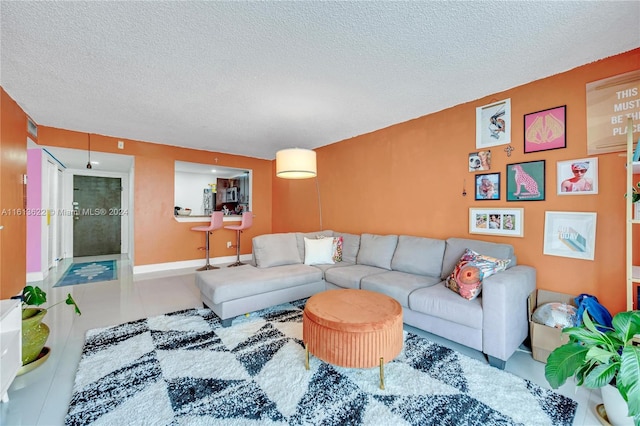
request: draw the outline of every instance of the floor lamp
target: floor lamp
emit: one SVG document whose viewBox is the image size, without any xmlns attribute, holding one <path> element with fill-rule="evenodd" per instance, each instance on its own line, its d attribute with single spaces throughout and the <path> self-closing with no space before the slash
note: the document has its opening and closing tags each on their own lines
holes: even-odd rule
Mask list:
<svg viewBox="0 0 640 426">
<path fill-rule="evenodd" d="M 323 230 L 321 201 L 318 181 L 317 177 L 316 152 L 308 149 L 290 148 L 281 150 L 276 153 L 276 176 L 285 179 L 300 179 L 315 178 L 318 201 L 320 226 L 320 230 Z"/>
</svg>

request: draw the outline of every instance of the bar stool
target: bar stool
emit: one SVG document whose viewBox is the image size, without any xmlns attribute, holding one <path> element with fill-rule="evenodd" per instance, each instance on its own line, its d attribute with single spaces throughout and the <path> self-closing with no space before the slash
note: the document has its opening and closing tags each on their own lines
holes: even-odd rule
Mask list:
<svg viewBox="0 0 640 426">
<path fill-rule="evenodd" d="M 244 265 L 244 263 L 240 261 L 240 235 L 242 231 L 251 227 L 252 226 L 253 216 L 252 212 L 244 212 L 242 215 L 241 225 L 231 225 L 223 227 L 226 229 L 235 230 L 237 235 L 236 242 L 236 262 L 232 264 L 228 265 L 228 267 L 233 267 L 237 266 Z"/>
<path fill-rule="evenodd" d="M 209 237 L 212 231 L 222 228 L 223 222 L 223 211 L 214 211 L 211 216 L 211 223 L 207 226 L 198 226 L 190 228 L 193 231 L 197 231 L 206 232 L 205 250 L 206 254 L 206 264 L 202 267 L 197 269 L 197 271 L 201 271 L 215 269 L 219 269 L 219 267 L 211 265 L 209 260 L 210 256 L 210 248 Z"/>
</svg>

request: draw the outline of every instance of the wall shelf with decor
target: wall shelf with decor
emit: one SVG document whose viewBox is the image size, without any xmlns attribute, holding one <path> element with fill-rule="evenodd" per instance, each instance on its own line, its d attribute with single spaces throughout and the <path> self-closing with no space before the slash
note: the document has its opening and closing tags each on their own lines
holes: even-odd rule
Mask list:
<svg viewBox="0 0 640 426">
<path fill-rule="evenodd" d="M 634 257 L 633 235 L 634 231 L 640 232 L 640 217 L 634 216 L 635 206 L 630 195 L 626 199 L 626 252 L 627 304 L 627 310 L 635 310 L 640 309 L 639 305 L 640 293 L 640 265 L 634 265 L 633 261 Z M 640 174 L 640 161 L 632 161 L 634 154 L 633 131 L 633 122 L 632 118 L 628 118 L 627 129 L 627 152 L 626 175 L 626 187 L 629 192 L 634 185 L 634 175 Z"/>
</svg>

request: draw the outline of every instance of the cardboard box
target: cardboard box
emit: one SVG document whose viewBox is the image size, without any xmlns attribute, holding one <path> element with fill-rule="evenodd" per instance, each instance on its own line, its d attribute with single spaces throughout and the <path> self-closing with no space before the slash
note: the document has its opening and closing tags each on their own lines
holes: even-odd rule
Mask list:
<svg viewBox="0 0 640 426">
<path fill-rule="evenodd" d="M 568 336 L 563 334 L 561 329 L 548 326 L 532 322 L 532 315 L 537 307 L 546 303 L 555 302 L 566 303 L 575 306 L 574 298 L 577 296 L 544 290 L 534 290 L 530 295 L 528 301 L 528 313 L 532 351 L 532 355 L 535 360 L 546 363 L 548 357 L 551 352 L 558 347 L 568 342 Z"/>
</svg>

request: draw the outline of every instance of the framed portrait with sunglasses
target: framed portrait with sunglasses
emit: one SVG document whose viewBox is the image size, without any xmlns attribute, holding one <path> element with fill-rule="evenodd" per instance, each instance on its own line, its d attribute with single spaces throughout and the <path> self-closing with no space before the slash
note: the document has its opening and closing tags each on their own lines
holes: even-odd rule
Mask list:
<svg viewBox="0 0 640 426">
<path fill-rule="evenodd" d="M 587 195 L 598 194 L 598 157 L 590 157 L 588 158 L 576 159 L 557 162 L 557 195 Z"/>
</svg>

